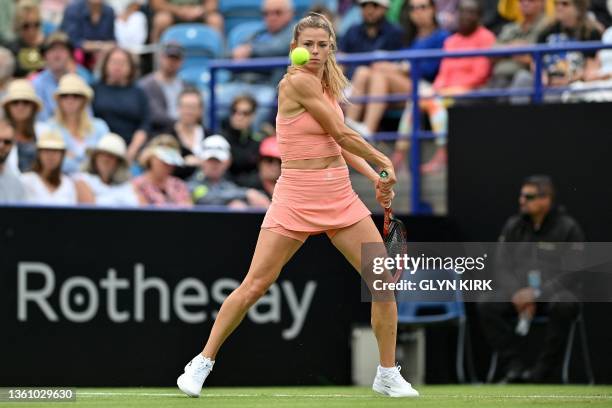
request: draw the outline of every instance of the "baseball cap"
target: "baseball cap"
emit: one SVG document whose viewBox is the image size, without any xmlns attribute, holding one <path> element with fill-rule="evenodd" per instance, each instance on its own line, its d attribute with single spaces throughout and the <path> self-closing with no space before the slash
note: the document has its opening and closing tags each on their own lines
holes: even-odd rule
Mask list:
<svg viewBox="0 0 612 408">
<path fill-rule="evenodd" d="M 56 31 L 48 36 L 45 40 L 42 47 L 42 53 L 44 54 L 50 49 L 56 45 L 63 45 L 71 54 L 74 48 L 67 34 L 61 31 Z"/>
<path fill-rule="evenodd" d="M 185 57 L 184 56 L 184 48 L 179 44 L 174 42 L 171 42 L 163 44 L 162 49 L 162 53 L 167 56 L 181 58 Z"/>
<path fill-rule="evenodd" d="M 202 152 L 201 157 L 203 160 L 207 160 L 211 158 L 214 158 L 221 161 L 227 161 L 231 156 L 230 145 L 224 137 L 219 135 L 211 135 L 203 140 L 202 145 Z"/>
<path fill-rule="evenodd" d="M 259 149 L 259 153 L 261 157 L 271 157 L 280 159 L 281 156 L 276 137 L 275 136 L 271 136 L 264 139 L 261 143 Z"/>
</svg>

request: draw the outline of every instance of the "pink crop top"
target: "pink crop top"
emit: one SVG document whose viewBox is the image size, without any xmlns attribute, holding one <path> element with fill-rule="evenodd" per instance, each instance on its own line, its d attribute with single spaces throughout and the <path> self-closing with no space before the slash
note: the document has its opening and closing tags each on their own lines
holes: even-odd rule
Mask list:
<svg viewBox="0 0 612 408">
<path fill-rule="evenodd" d="M 311 115 L 307 110 L 297 115 L 288 118 L 277 115 L 276 120 L 276 131 L 278 144 L 282 161 L 305 159 L 320 158 L 341 155 L 341 148 L 337 143 L 320 125 Z M 332 106 L 329 106 L 344 120 L 344 115 L 337 101 L 330 97 L 325 93 L 326 98 Z"/>
</svg>

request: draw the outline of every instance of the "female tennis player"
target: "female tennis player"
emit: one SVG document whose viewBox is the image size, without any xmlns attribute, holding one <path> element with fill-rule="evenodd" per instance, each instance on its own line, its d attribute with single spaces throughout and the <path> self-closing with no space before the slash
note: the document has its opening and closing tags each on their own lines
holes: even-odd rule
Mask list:
<svg viewBox="0 0 612 408">
<path fill-rule="evenodd" d="M 282 162 L 281 175 L 275 187 L 272 203 L 263 221 L 251 265 L 241 285 L 227 297 L 221 307 L 203 351 L 191 360 L 177 381 L 178 387 L 189 396 L 198 397 L 206 378 L 212 370 L 216 356 L 222 344 L 243 319 L 248 310 L 268 289 L 277 279 L 283 267 L 311 234 L 326 232 L 334 245 L 359 272 L 362 243 L 382 242 L 382 238 L 371 217 L 370 212 L 352 189 L 347 163 L 370 179 L 375 189 L 378 202 L 384 207 L 390 206 L 394 193 L 392 188 L 396 181 L 391 161 L 365 141 L 360 135 L 345 125 L 338 101 L 343 99 L 342 90 L 348 83 L 335 59 L 336 39 L 331 23 L 322 15 L 312 13 L 297 23 L 294 29 L 291 49 L 299 46 L 307 49 L 311 56 L 308 63 L 300 67 L 290 67 L 279 85 L 278 108 L 276 123 L 277 136 Z M 379 349 L 380 361 L 372 389 L 379 393 L 396 397 L 410 397 L 420 395 L 401 375 L 395 364 L 397 313 L 395 301 L 385 302 L 372 302 L 371 319 Z M 367 162 L 388 173 L 383 179 Z"/>
</svg>

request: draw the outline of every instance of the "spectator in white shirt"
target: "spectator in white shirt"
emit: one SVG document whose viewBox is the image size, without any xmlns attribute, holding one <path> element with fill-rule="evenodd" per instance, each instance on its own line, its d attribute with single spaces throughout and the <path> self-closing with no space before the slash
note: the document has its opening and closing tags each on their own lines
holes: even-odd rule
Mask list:
<svg viewBox="0 0 612 408">
<path fill-rule="evenodd" d="M 77 196 L 74 182 L 68 177 L 61 173 L 62 163 L 64 158 L 66 146 L 62 136 L 55 132 L 47 132 L 40 135 L 37 141 L 37 151 L 35 160 L 31 172 L 26 173 L 21 176 L 22 182 L 26 191 L 26 200 L 29 202 L 44 205 L 73 205 L 77 204 Z"/>
<path fill-rule="evenodd" d="M 130 180 L 130 174 L 127 159 L 127 148 L 123 139 L 115 134 L 109 133 L 102 137 L 96 146 L 88 151 L 88 158 L 82 172 L 73 176 L 76 185 L 79 202 L 94 203 L 99 205 L 116 206 L 136 206 L 140 204 L 139 197 Z"/>
<path fill-rule="evenodd" d="M 145 2 L 145 0 L 107 0 L 107 3 L 114 9 L 116 18 L 114 27 L 115 29 L 115 35 L 118 45 L 135 53 L 137 53 L 139 47 L 145 44 L 148 33 L 148 27 L 146 15 L 141 11 L 141 7 Z"/>
</svg>

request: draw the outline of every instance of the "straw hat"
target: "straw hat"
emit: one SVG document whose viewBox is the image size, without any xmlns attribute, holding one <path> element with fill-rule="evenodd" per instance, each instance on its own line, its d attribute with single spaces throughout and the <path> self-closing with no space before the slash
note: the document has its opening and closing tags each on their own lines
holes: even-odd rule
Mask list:
<svg viewBox="0 0 612 408">
<path fill-rule="evenodd" d="M 48 131 L 43 133 L 38 137 L 36 147 L 37 145 L 37 149 L 58 150 L 65 150 L 66 146 L 63 138 L 58 132 L 54 131 Z"/>
<path fill-rule="evenodd" d="M 58 87 L 54 94 L 55 98 L 57 101 L 60 95 L 70 94 L 83 95 L 87 100 L 89 103 L 93 97 L 93 90 L 85 82 L 79 75 L 70 73 L 65 75 L 60 79 Z"/>
<path fill-rule="evenodd" d="M 127 149 L 125 141 L 121 137 L 114 133 L 108 133 L 103 136 L 98 142 L 94 148 L 88 149 L 88 154 L 93 154 L 99 152 L 104 152 L 112 155 L 124 161 L 126 160 Z"/>
<path fill-rule="evenodd" d="M 36 113 L 42 109 L 42 102 L 36 94 L 34 89 L 30 81 L 23 79 L 15 79 L 9 83 L 6 93 L 1 103 L 4 110 L 8 104 L 12 102 L 25 100 L 34 103 L 36 106 Z"/>
</svg>

